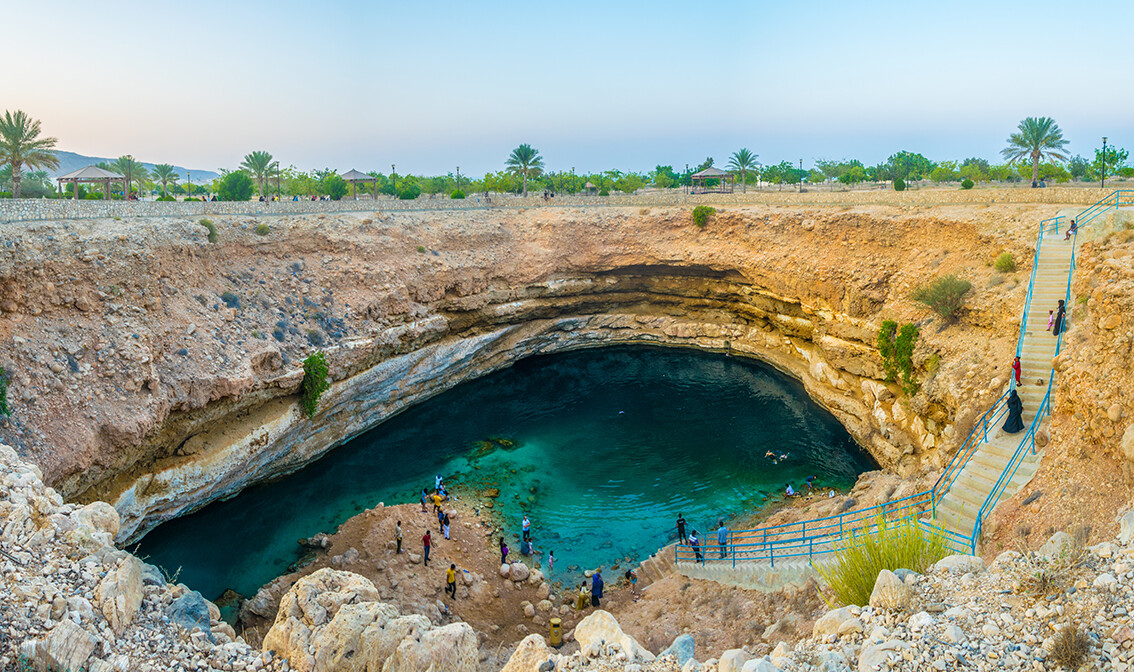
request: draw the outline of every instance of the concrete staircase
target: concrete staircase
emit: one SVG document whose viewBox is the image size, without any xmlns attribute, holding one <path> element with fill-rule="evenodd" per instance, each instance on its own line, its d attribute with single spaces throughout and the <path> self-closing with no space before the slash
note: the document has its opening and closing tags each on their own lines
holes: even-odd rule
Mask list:
<svg viewBox="0 0 1134 672">
<path fill-rule="evenodd" d="M 1047 330 L 1048 311 L 1056 309 L 1058 300 L 1065 298 L 1073 244 L 1064 240 L 1062 235 L 1052 234 L 1043 238 L 1036 268 L 1030 309 L 1027 318 L 1021 351 L 1022 376 L 1017 391 L 1023 405 L 1023 419 L 1026 432 L 1047 392 L 1058 338 Z M 978 513 L 1024 437 L 1026 433 L 1006 434 L 1001 428 L 1005 419 L 1001 418 L 994 429 L 990 428 L 987 442 L 980 445 L 937 507 L 937 525 L 966 536 L 973 535 Z M 1041 454 L 1032 455 L 1029 450 L 999 499 L 1004 502 L 1031 479 L 1038 467 Z"/>
</svg>

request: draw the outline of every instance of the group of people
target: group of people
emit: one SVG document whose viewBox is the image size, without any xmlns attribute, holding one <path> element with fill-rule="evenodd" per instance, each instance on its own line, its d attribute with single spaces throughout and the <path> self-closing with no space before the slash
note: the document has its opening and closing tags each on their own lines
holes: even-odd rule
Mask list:
<svg viewBox="0 0 1134 672">
<path fill-rule="evenodd" d="M 1008 414 L 1003 429 L 1006 433 L 1013 434 L 1022 431 L 1025 427 L 1022 417 L 1023 403 L 1014 387 L 1009 393 L 1006 403 Z M 1066 331 L 1066 309 L 1065 300 L 1060 299 L 1055 310 L 1049 310 L 1047 330 L 1057 337 Z M 1022 383 L 1022 366 L 1020 357 L 1016 356 L 1012 364 L 1012 372 L 1017 387 Z M 1074 219 L 1071 224 L 1074 226 Z"/>
</svg>

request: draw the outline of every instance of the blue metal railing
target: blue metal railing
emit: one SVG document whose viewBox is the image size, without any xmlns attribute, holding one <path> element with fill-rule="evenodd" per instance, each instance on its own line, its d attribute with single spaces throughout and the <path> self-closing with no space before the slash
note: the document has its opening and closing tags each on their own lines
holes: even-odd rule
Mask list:
<svg viewBox="0 0 1134 672">
<path fill-rule="evenodd" d="M 1006 412 L 1007 389 L 978 420 L 968 436 L 932 488 L 891 502 L 821 518 L 748 530 L 729 530 L 724 545 L 714 538 L 694 547 L 687 544 L 677 544 L 674 559 L 704 563 L 728 561 L 735 567 L 738 561 L 767 560 L 774 568 L 776 560 L 807 557 L 810 563 L 815 557 L 840 551 L 855 542 L 855 536 L 876 530 L 882 520 L 888 523 L 914 520 L 926 532 L 940 535 L 948 547 L 955 551 L 974 553 L 983 528 L 983 522 L 995 507 L 1028 453 L 1035 454 L 1035 435 L 1043 421 L 1049 416 L 1054 377 L 1054 371 L 1049 377 L 1047 391 L 1027 431 L 978 512 L 972 533 L 968 535 L 944 528 L 935 523 L 937 506 L 967 465 L 980 444 L 987 442 L 990 426 L 994 428 Z M 1134 206 L 1134 190 L 1116 190 L 1075 217 L 1075 231 L 1071 231 L 1072 249 L 1064 299 L 1065 313 L 1055 350 L 1058 356 L 1071 313 L 1071 285 L 1076 265 L 1077 231 L 1112 208 Z M 1040 222 L 1032 269 L 1017 342 L 1016 355 L 1021 355 L 1043 238 L 1047 234 L 1058 235 L 1061 221 L 1065 216 L 1060 215 Z M 918 515 L 929 510 L 933 520 L 924 520 Z M 1015 388 L 1013 376 L 1008 391 Z"/>
</svg>

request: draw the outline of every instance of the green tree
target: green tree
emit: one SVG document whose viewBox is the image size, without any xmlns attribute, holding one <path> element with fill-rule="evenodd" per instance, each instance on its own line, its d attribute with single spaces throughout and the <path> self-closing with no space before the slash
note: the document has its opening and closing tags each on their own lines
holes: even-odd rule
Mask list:
<svg viewBox="0 0 1134 672">
<path fill-rule="evenodd" d="M 216 188 L 218 199 L 222 201 L 246 201 L 250 199 L 254 189 L 252 179 L 244 171 L 239 170 L 226 173 L 220 180 Z"/>
<path fill-rule="evenodd" d="M 255 179 L 258 186 L 259 196 L 263 198 L 264 192 L 264 181 L 266 176 L 270 173 L 273 162 L 273 157 L 269 152 L 263 151 L 254 151 L 245 156 L 239 168 L 246 172 Z"/>
<path fill-rule="evenodd" d="M 857 165 L 851 167 L 837 177 L 838 181 L 843 184 L 852 186 L 857 183 L 862 182 L 869 178 L 865 169 L 862 165 Z"/>
<path fill-rule="evenodd" d="M 920 180 L 929 176 L 936 165 L 921 154 L 902 150 L 887 159 L 886 165 L 889 170 L 891 180 L 897 178 L 904 180 Z"/>
<path fill-rule="evenodd" d="M 172 165 L 168 164 L 156 164 L 152 174 L 154 181 L 158 183 L 162 186 L 163 197 L 168 195 L 168 185 L 174 184 L 179 180 L 179 176 Z"/>
<path fill-rule="evenodd" d="M 338 174 L 333 173 L 325 176 L 322 180 L 322 191 L 333 200 L 337 201 L 344 197 L 348 191 L 348 187 L 346 181 Z"/>
<path fill-rule="evenodd" d="M 1007 140 L 1008 146 L 1000 152 L 1007 161 L 1017 161 L 1030 160 L 1032 168 L 1032 181 L 1038 180 L 1039 175 L 1039 165 L 1042 159 L 1067 161 L 1068 157 L 1064 153 L 1064 148 L 1068 141 L 1063 138 L 1062 131 L 1053 119 L 1045 117 L 1026 117 L 1018 126 L 1018 132 L 1012 134 Z"/>
<path fill-rule="evenodd" d="M 1094 178 L 1114 175 L 1118 173 L 1121 168 L 1125 167 L 1128 156 L 1127 150 L 1112 146 L 1108 146 L 1105 151 L 1105 156 L 1101 148 L 1095 150 L 1095 158 L 1091 165 Z"/>
<path fill-rule="evenodd" d="M 1091 165 L 1082 155 L 1077 155 L 1069 160 L 1067 168 L 1069 173 L 1074 180 L 1082 180 L 1088 177 L 1091 169 Z"/>
<path fill-rule="evenodd" d="M 957 161 L 942 161 L 931 171 L 929 177 L 933 182 L 938 183 L 954 181 L 958 179 Z"/>
<path fill-rule="evenodd" d="M 527 144 L 522 144 L 513 150 L 506 162 L 507 171 L 514 175 L 521 177 L 523 182 L 523 195 L 526 199 L 528 191 L 527 184 L 529 178 L 541 175 L 544 167 L 543 160 L 538 151 Z"/>
<path fill-rule="evenodd" d="M 0 120 L 0 165 L 10 166 L 13 197 L 19 199 L 21 192 L 22 169 L 24 165 L 35 168 L 45 168 L 58 169 L 59 162 L 54 150 L 57 139 L 52 137 L 40 138 L 41 122 L 30 118 L 21 110 L 17 110 L 13 113 L 7 110 Z"/>
<path fill-rule="evenodd" d="M 127 191 L 133 191 L 133 187 L 136 185 L 139 191 L 143 190 L 145 181 L 149 179 L 149 173 L 142 163 L 138 161 L 131 156 L 120 156 L 117 160 L 110 164 L 106 165 L 106 169 L 119 174 L 130 179 L 131 185 Z"/>
<path fill-rule="evenodd" d="M 746 148 L 742 148 L 732 154 L 727 165 L 730 170 L 740 173 L 742 180 L 742 191 L 746 193 L 746 174 L 757 166 L 757 155 L 752 153 Z"/>
<path fill-rule="evenodd" d="M 655 187 L 662 189 L 667 189 L 676 186 L 680 178 L 674 171 L 671 165 L 657 165 L 651 175 L 651 180 Z"/>
</svg>

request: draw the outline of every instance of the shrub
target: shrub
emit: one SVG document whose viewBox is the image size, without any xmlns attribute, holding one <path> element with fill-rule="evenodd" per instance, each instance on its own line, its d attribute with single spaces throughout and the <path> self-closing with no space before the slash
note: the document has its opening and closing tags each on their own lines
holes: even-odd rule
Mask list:
<svg viewBox="0 0 1134 672">
<path fill-rule="evenodd" d="M 310 417 L 314 417 L 319 399 L 323 393 L 329 389 L 329 385 L 327 381 L 328 371 L 324 353 L 320 350 L 308 356 L 304 361 L 304 376 L 301 386 L 301 402 L 305 413 Z"/>
<path fill-rule="evenodd" d="M 312 329 L 307 331 L 307 339 L 310 344 L 316 347 L 322 346 L 325 343 L 323 334 L 318 329 Z"/>
<path fill-rule="evenodd" d="M 1091 646 L 1091 640 L 1087 633 L 1080 629 L 1078 623 L 1069 621 L 1055 636 L 1051 654 L 1052 661 L 1065 669 L 1076 670 L 1084 663 Z"/>
<path fill-rule="evenodd" d="M 209 219 L 200 219 L 199 224 L 208 230 L 208 236 L 207 238 L 210 243 L 218 243 L 219 237 L 216 226 Z"/>
<path fill-rule="evenodd" d="M 220 298 L 228 308 L 236 309 L 240 307 L 240 302 L 238 296 L 231 292 L 227 291 L 222 293 Z"/>
<path fill-rule="evenodd" d="M 1004 273 L 1014 271 L 1016 268 L 1016 264 L 1011 253 L 1007 251 L 1003 251 L 994 261 L 993 266 L 997 271 Z"/>
<path fill-rule="evenodd" d="M 174 202 L 178 199 L 172 196 L 164 195 L 156 198 L 155 200 L 159 202 Z"/>
<path fill-rule="evenodd" d="M 962 189 L 967 190 L 974 188 L 974 183 L 970 178 L 965 178 L 961 181 L 960 185 Z"/>
<path fill-rule="evenodd" d="M 422 245 L 420 245 L 416 247 L 418 253 L 426 253 L 426 248 Z"/>
<path fill-rule="evenodd" d="M 246 173 L 238 170 L 227 174 L 221 178 L 217 194 L 217 198 L 221 201 L 248 201 L 252 196 L 254 189 L 254 184 L 252 180 Z"/>
<path fill-rule="evenodd" d="M 81 200 L 104 200 L 104 196 L 102 194 L 94 192 L 88 192 L 85 196 L 81 196 Z"/>
<path fill-rule="evenodd" d="M 710 206 L 700 205 L 695 207 L 692 212 L 694 223 L 700 228 L 704 228 L 708 220 L 708 218 L 716 212 L 715 208 Z"/>
<path fill-rule="evenodd" d="M 401 182 L 398 187 L 397 195 L 400 200 L 415 200 L 421 193 L 421 187 L 415 182 Z"/>
<path fill-rule="evenodd" d="M 285 339 L 285 334 L 283 330 L 278 328 L 272 331 L 273 338 L 279 342 L 283 342 Z"/>
<path fill-rule="evenodd" d="M 257 235 L 263 236 L 267 236 L 270 232 L 270 227 L 265 223 L 261 223 L 256 226 L 254 230 Z"/>
<path fill-rule="evenodd" d="M 599 191 L 597 195 L 601 197 L 607 197 L 610 195 L 608 189 L 604 188 Z"/>
<path fill-rule="evenodd" d="M 8 405 L 7 394 L 10 378 L 8 373 L 5 368 L 0 367 L 0 416 L 10 416 L 10 409 Z"/>
<path fill-rule="evenodd" d="M 917 393 L 919 385 L 914 378 L 913 353 L 919 334 L 917 326 L 911 323 L 899 326 L 896 322 L 888 320 L 883 322 L 878 334 L 877 343 L 887 381 L 892 382 L 900 377 L 903 390 L 909 397 Z"/>
<path fill-rule="evenodd" d="M 865 606 L 868 602 L 879 572 L 884 569 L 893 570 L 905 568 L 922 574 L 933 564 L 949 554 L 943 534 L 927 532 L 913 519 L 889 521 L 879 514 L 875 529 L 851 532 L 843 540 L 844 548 L 836 554 L 833 562 L 826 565 L 816 565 L 816 570 L 827 583 L 836 601 L 841 604 Z"/>
<path fill-rule="evenodd" d="M 202 199 L 197 198 L 193 197 L 187 197 L 183 199 L 183 202 L 200 202 Z"/>
<path fill-rule="evenodd" d="M 927 306 L 943 318 L 948 319 L 953 319 L 963 306 L 964 296 L 971 287 L 971 282 L 950 274 L 936 279 L 926 285 L 917 287 L 911 294 L 911 298 Z"/>
<path fill-rule="evenodd" d="M 904 191 L 906 188 L 906 184 L 903 179 L 899 178 L 895 178 L 893 181 L 893 187 L 895 191 Z"/>
<path fill-rule="evenodd" d="M 462 190 L 456 189 L 458 190 L 454 190 L 450 196 L 451 199 L 466 199 L 466 194 Z"/>
<path fill-rule="evenodd" d="M 336 174 L 330 174 L 323 178 L 322 183 L 323 190 L 332 200 L 337 201 L 344 197 L 348 191 L 347 183 L 342 177 Z"/>
</svg>

